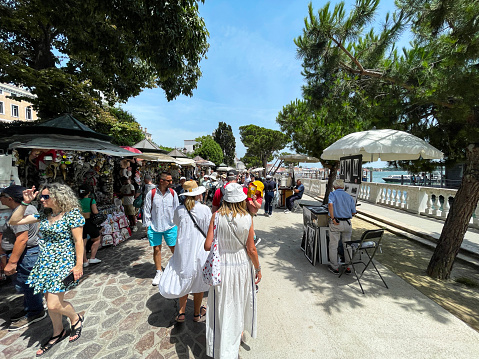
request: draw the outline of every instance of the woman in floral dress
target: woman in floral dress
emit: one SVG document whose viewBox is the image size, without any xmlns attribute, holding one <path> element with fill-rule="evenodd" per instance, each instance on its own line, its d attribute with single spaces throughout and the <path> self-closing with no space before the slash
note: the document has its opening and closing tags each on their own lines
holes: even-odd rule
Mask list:
<svg viewBox="0 0 479 359">
<path fill-rule="evenodd" d="M 29 215 L 24 217 L 25 209 L 29 203 L 33 201 L 39 192 L 33 187 L 23 192 L 24 200 L 18 210 L 14 212 L 10 220 L 10 225 L 20 225 L 40 222 L 40 228 L 43 238 L 40 255 L 28 278 L 27 283 L 34 288 L 34 293 L 44 293 L 53 327 L 52 337 L 37 351 L 36 356 L 42 356 L 65 337 L 66 331 L 63 327 L 62 316 L 67 316 L 70 320 L 71 325 L 70 342 L 76 341 L 80 337 L 83 324 L 84 317 L 76 313 L 72 305 L 63 299 L 65 292 L 78 284 L 79 279 L 83 276 L 83 245 L 82 230 L 85 220 L 80 211 L 78 201 L 71 188 L 62 184 L 54 183 L 44 186 L 40 193 L 40 201 L 45 209 L 51 209 L 48 213 L 42 212 L 38 215 Z M 74 276 L 68 284 L 65 280 L 70 275 Z"/>
</svg>

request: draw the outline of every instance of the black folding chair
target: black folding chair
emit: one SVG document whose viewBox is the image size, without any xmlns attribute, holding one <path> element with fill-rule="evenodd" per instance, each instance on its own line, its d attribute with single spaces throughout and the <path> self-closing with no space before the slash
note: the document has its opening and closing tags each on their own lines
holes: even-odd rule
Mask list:
<svg viewBox="0 0 479 359">
<path fill-rule="evenodd" d="M 368 230 L 363 233 L 360 240 L 344 242 L 345 248 L 350 254 L 350 262 L 345 264 L 342 271 L 339 276 L 340 278 L 345 270 L 347 268 L 351 266 L 361 289 L 364 295 L 364 291 L 360 280 L 366 270 L 369 266 L 371 264 L 374 268 L 383 282 L 387 289 L 387 285 L 373 261 L 373 258 L 378 250 L 380 250 L 380 246 L 384 231 L 383 229 L 380 230 Z M 355 265 L 359 264 L 361 263 L 365 265 L 360 274 L 358 274 Z M 365 253 L 368 258 L 367 262 L 363 261 L 360 256 Z M 356 256 L 360 259 L 355 260 Z"/>
</svg>

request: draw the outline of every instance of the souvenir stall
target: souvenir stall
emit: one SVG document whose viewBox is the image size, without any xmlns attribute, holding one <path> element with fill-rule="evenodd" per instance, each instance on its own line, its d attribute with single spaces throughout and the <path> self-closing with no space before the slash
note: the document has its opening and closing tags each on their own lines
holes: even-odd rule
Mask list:
<svg viewBox="0 0 479 359">
<path fill-rule="evenodd" d="M 7 133 L 0 145 L 10 153 L 14 159 L 14 164 L 18 171 L 18 177 L 21 184 L 26 187 L 30 187 L 34 185 L 38 188 L 47 183 L 59 182 L 70 186 L 76 194 L 80 185 L 87 183 L 93 188 L 93 195 L 96 201 L 99 212 L 104 215 L 105 221 L 101 224 L 112 226 L 111 234 L 112 238 L 102 237 L 102 245 L 116 244 L 129 237 L 130 233 L 126 235 L 128 224 L 120 199 L 115 199 L 114 192 L 116 174 L 123 170 L 121 163 L 123 156 L 131 156 L 132 153 L 106 141 L 109 137 L 95 132 L 69 115 L 61 117 L 36 126 L 24 127 L 20 129 L 10 129 L 12 133 Z"/>
</svg>

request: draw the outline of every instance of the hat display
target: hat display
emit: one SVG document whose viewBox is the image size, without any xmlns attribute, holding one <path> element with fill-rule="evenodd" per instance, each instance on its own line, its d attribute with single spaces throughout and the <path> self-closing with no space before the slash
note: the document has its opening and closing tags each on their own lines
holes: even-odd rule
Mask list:
<svg viewBox="0 0 479 359">
<path fill-rule="evenodd" d="M 248 196 L 244 193 L 243 188 L 240 184 L 234 183 L 229 183 L 225 188 L 225 192 L 223 197 L 224 201 L 231 203 L 236 203 L 244 201 L 247 197 Z"/>
<path fill-rule="evenodd" d="M 196 182 L 197 181 L 189 180 L 191 181 L 186 181 L 183 185 L 184 192 L 178 195 L 181 196 L 195 196 L 204 193 L 207 189 L 203 186 L 198 186 Z"/>
<path fill-rule="evenodd" d="M 21 202 L 23 199 L 23 191 L 27 189 L 26 188 L 22 186 L 16 185 L 12 185 L 8 187 L 4 189 L 3 189 L 2 193 L 7 195 L 12 198 L 15 202 Z"/>
</svg>

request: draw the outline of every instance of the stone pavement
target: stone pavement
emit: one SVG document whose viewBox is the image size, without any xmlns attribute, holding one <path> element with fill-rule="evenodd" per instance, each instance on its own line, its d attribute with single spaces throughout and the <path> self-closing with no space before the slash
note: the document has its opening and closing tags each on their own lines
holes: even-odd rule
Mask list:
<svg viewBox="0 0 479 359">
<path fill-rule="evenodd" d="M 378 266 L 390 288 L 385 288 L 375 272 L 366 272 L 363 284 L 366 294 L 362 295 L 353 276 L 336 277 L 323 265 L 311 266 L 300 249 L 302 230 L 302 215 L 298 213 L 285 214 L 277 209 L 271 219 L 260 215 L 255 218 L 256 234 L 263 239 L 258 248 L 263 274 L 258 297 L 258 338 L 248 340 L 240 349 L 240 358 L 316 358 L 320 356 L 330 358 L 468 358 L 479 357 L 479 334 L 383 266 Z M 71 345 L 66 339 L 46 354 L 44 358 L 205 358 L 205 324 L 192 322 L 192 301 L 188 302 L 186 323 L 176 324 L 177 301 L 162 298 L 151 282 L 154 272 L 151 251 L 146 240 L 139 239 L 145 232 L 137 232 L 132 238 L 116 247 L 109 247 L 99 251 L 98 257 L 104 261 L 100 264 L 86 268 L 85 277 L 77 288 L 66 295 L 77 310 L 85 313 L 85 326 L 81 339 Z M 16 359 L 33 358 L 40 343 L 51 335 L 50 319 L 45 319 L 25 331 L 9 332 L 5 329 L 10 314 L 21 308 L 21 299 L 9 285 L 0 287 L 0 359 Z M 164 266 L 169 251 L 163 249 Z"/>
</svg>

